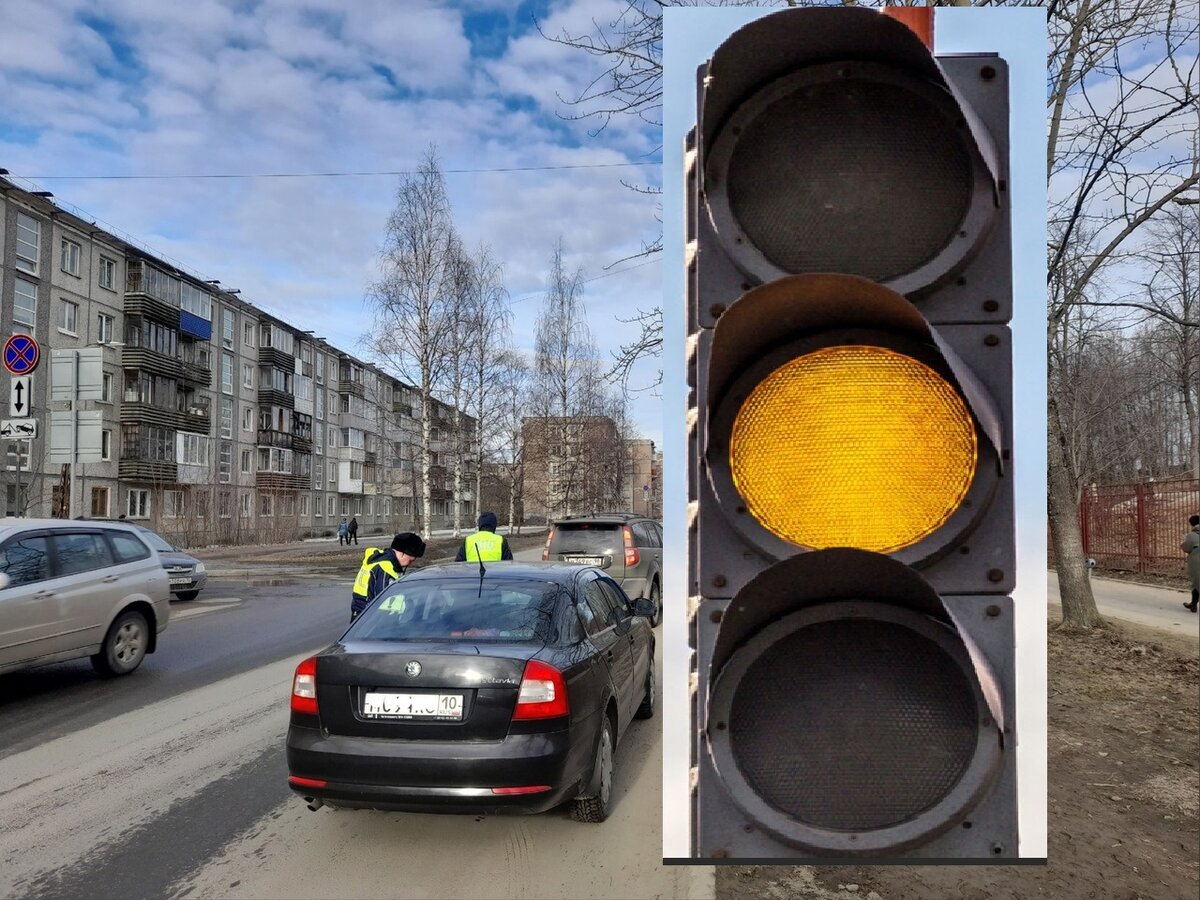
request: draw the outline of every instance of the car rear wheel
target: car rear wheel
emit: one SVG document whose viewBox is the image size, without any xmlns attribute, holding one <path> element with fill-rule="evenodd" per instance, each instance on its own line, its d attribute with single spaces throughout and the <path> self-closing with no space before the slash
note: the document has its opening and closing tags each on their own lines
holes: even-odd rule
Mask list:
<svg viewBox="0 0 1200 900">
<path fill-rule="evenodd" d="M 651 586 L 649 598 L 654 607 L 655 612 L 650 620 L 651 627 L 657 627 L 662 620 L 661 597 L 661 590 L 658 583 L 654 582 Z"/>
<path fill-rule="evenodd" d="M 174 595 L 179 601 L 190 601 L 195 599 L 200 591 L 196 590 L 188 591 L 179 592 Z"/>
<path fill-rule="evenodd" d="M 655 668 L 653 656 L 653 650 L 651 650 L 648 670 L 645 683 L 645 692 L 643 700 L 635 714 L 636 719 L 651 719 L 655 713 L 655 693 L 656 689 L 655 678 Z"/>
<path fill-rule="evenodd" d="M 576 798 L 573 814 L 577 821 L 595 823 L 604 821 L 610 815 L 612 800 L 613 757 L 613 742 L 610 718 L 605 714 L 595 761 L 595 771 L 597 775 L 597 789 L 595 795 Z"/>
<path fill-rule="evenodd" d="M 113 623 L 105 636 L 100 652 L 90 658 L 93 667 L 99 674 L 108 677 L 130 674 L 140 665 L 146 654 L 150 634 L 147 620 L 141 613 L 134 610 L 126 610 Z"/>
</svg>

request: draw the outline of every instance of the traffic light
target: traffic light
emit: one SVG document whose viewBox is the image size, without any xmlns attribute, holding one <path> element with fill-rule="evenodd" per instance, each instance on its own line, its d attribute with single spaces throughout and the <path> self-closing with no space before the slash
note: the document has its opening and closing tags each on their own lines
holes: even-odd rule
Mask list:
<svg viewBox="0 0 1200 900">
<path fill-rule="evenodd" d="M 768 14 L 730 35 L 697 74 L 697 124 L 685 146 L 688 306 L 689 643 L 692 649 L 692 856 L 704 858 L 1002 859 L 1017 856 L 1013 606 L 1015 554 L 1012 470 L 1011 242 L 1009 221 L 1007 68 L 994 53 L 935 58 L 915 33 L 893 18 L 865 8 L 806 8 Z"/>
</svg>

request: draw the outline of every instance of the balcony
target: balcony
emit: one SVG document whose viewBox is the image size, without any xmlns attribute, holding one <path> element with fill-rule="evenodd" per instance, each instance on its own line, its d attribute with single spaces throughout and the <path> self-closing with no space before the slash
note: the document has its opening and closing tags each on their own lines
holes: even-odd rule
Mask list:
<svg viewBox="0 0 1200 900">
<path fill-rule="evenodd" d="M 180 360 L 180 373 L 179 377 L 183 380 L 204 387 L 211 387 L 212 381 L 212 374 L 209 368 L 198 363 Z"/>
<path fill-rule="evenodd" d="M 178 427 L 182 430 L 190 432 L 205 434 L 211 434 L 211 419 L 209 410 L 199 406 L 192 406 L 180 414 L 180 418 Z"/>
<path fill-rule="evenodd" d="M 186 413 L 156 405 L 148 402 L 125 400 L 120 406 L 119 421 L 123 424 L 142 424 L 172 429 L 184 428 L 190 431 L 199 430 L 195 424 L 195 418 Z"/>
<path fill-rule="evenodd" d="M 293 373 L 295 369 L 295 357 L 283 351 L 272 347 L 260 347 L 258 351 L 258 365 L 263 366 L 269 366 Z"/>
<path fill-rule="evenodd" d="M 361 382 L 350 380 L 338 380 L 336 389 L 339 394 L 352 394 L 361 397 L 365 397 L 365 390 L 364 386 Z"/>
<path fill-rule="evenodd" d="M 121 361 L 123 368 L 134 368 L 155 374 L 178 379 L 183 375 L 183 365 L 179 359 L 149 348 L 132 345 L 126 345 L 122 350 Z"/>
<path fill-rule="evenodd" d="M 266 388 L 260 387 L 258 391 L 258 403 L 265 405 L 272 405 L 294 410 L 294 394 L 275 388 Z"/>
<path fill-rule="evenodd" d="M 397 398 L 393 400 L 392 413 L 409 418 L 414 418 L 414 407 L 412 403 Z"/>
<path fill-rule="evenodd" d="M 311 476 L 264 471 L 256 472 L 255 479 L 256 487 L 261 490 L 283 490 L 292 491 L 306 489 L 310 487 Z"/>
<path fill-rule="evenodd" d="M 365 451 L 364 456 L 364 464 L 370 466 L 376 466 L 378 463 L 378 454 L 373 451 Z"/>
<path fill-rule="evenodd" d="M 124 457 L 118 461 L 118 479 L 141 482 L 151 482 L 157 484 L 174 484 L 177 480 L 177 465 L 174 461 L 146 460 Z"/>
<path fill-rule="evenodd" d="M 136 279 L 131 278 L 129 288 L 124 296 L 123 306 L 125 315 L 142 316 L 178 329 L 180 322 L 180 310 L 169 303 L 140 290 Z"/>
<path fill-rule="evenodd" d="M 295 436 L 289 433 L 271 429 L 262 429 L 260 428 L 257 433 L 257 445 L 292 450 L 296 449 L 295 443 L 296 441 Z"/>
</svg>

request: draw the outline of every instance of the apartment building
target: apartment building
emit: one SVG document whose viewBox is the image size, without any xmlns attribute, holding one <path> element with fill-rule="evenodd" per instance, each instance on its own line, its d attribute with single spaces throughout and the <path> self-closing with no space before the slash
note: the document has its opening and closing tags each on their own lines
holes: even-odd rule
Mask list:
<svg viewBox="0 0 1200 900">
<path fill-rule="evenodd" d="M 543 521 L 557 516 L 604 511 L 622 511 L 627 507 L 625 486 L 627 474 L 626 456 L 623 442 L 613 419 L 606 416 L 526 417 L 522 422 L 522 437 L 524 449 L 524 512 L 529 522 Z"/>
<path fill-rule="evenodd" d="M 35 440 L 0 439 L 5 451 L 4 515 L 127 516 L 189 546 L 217 542 L 258 542 L 332 533 L 341 517 L 356 516 L 363 531 L 414 528 L 422 488 L 419 446 L 422 414 L 418 390 L 313 334 L 268 313 L 219 282 L 202 280 L 130 241 L 102 229 L 47 196 L 0 177 L 0 332 L 32 334 L 44 356 L 32 379 L 32 406 L 40 427 Z M 73 480 L 64 465 L 49 461 L 49 414 L 67 405 L 50 399 L 50 359 L 53 349 L 101 348 L 101 399 L 79 401 L 78 410 L 101 414 L 102 462 L 77 465 Z M 464 526 L 474 518 L 475 420 L 435 401 L 432 424 L 434 457 L 429 472 L 432 528 L 451 525 L 455 511 L 454 472 L 460 473 L 457 511 Z"/>
</svg>

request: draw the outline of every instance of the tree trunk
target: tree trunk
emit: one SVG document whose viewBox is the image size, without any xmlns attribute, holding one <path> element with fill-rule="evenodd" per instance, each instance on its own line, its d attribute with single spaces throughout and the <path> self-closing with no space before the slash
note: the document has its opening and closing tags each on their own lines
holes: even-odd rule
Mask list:
<svg viewBox="0 0 1200 900">
<path fill-rule="evenodd" d="M 422 467 L 422 487 L 421 504 L 422 534 L 424 538 L 429 539 L 432 530 L 431 475 L 432 460 L 431 453 L 431 424 L 432 404 L 428 385 L 423 385 L 422 392 L 422 438 L 421 445 Z"/>
<path fill-rule="evenodd" d="M 455 538 L 460 537 L 462 531 L 461 522 L 462 488 L 463 481 L 462 476 L 462 452 L 460 398 L 456 383 L 455 396 L 455 404 L 453 418 L 455 457 L 454 463 L 453 514 L 453 534 Z"/>
<path fill-rule="evenodd" d="M 1106 625 L 1096 606 L 1084 553 L 1080 526 L 1077 482 L 1069 466 L 1056 400 L 1051 394 L 1048 403 L 1048 441 L 1049 511 L 1063 615 L 1062 627 L 1068 630 L 1085 631 Z"/>
</svg>

